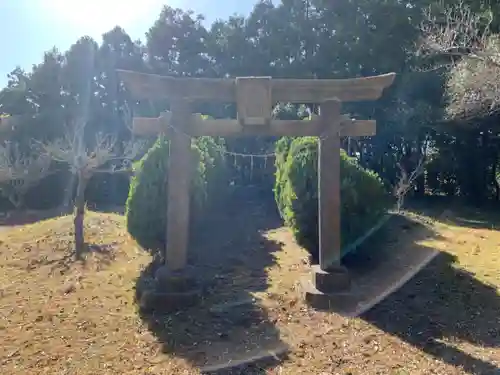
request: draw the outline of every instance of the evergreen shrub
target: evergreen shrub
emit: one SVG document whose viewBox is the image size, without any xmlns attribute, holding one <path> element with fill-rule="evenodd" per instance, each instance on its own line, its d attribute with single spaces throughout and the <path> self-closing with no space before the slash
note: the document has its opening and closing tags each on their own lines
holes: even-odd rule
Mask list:
<svg viewBox="0 0 500 375">
<path fill-rule="evenodd" d="M 276 166 L 275 199 L 280 213 L 286 225 L 291 228 L 298 243 L 309 251 L 313 260 L 318 262 L 318 185 L 317 181 L 318 142 L 316 137 L 302 137 L 300 138 L 282 138 L 277 142 L 276 153 Z M 345 152 L 341 149 L 341 242 L 343 248 L 361 236 L 379 221 L 391 204 L 391 199 L 382 181 L 375 172 L 362 168 L 354 158 L 348 157 Z"/>
<path fill-rule="evenodd" d="M 147 152 L 143 158 L 134 165 L 134 171 L 126 204 L 126 215 L 128 231 L 138 242 L 142 246 L 154 250 L 164 245 L 166 238 L 167 210 L 167 176 L 169 160 L 169 140 L 164 136 L 160 136 L 153 146 Z M 223 195 L 227 185 L 225 178 L 225 159 L 220 151 L 224 146 L 223 142 L 209 137 L 201 137 L 192 142 L 192 152 L 191 207 L 191 218 L 200 219 L 218 201 L 219 197 Z"/>
</svg>

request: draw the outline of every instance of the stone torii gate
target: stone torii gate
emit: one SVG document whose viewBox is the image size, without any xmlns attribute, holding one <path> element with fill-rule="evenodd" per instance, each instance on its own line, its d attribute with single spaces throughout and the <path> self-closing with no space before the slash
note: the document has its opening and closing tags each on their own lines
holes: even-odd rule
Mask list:
<svg viewBox="0 0 500 375">
<path fill-rule="evenodd" d="M 169 99 L 171 112 L 165 112 L 158 118 L 134 118 L 134 133 L 141 135 L 154 135 L 167 132 L 170 140 L 170 156 L 168 174 L 167 240 L 165 254 L 165 273 L 171 275 L 182 275 L 187 264 L 190 194 L 190 158 L 191 148 L 189 136 L 240 136 L 257 135 L 280 136 L 320 136 L 318 161 L 319 221 L 319 265 L 313 268 L 313 284 L 322 293 L 332 293 L 348 285 L 346 273 L 340 265 L 341 252 L 340 237 L 340 136 L 373 136 L 376 130 L 376 122 L 372 120 L 353 120 L 341 114 L 341 102 L 375 100 L 381 96 L 384 89 L 391 85 L 395 77 L 394 73 L 370 77 L 347 79 L 273 79 L 269 77 L 245 77 L 216 79 L 206 78 L 179 78 L 119 70 L 120 77 L 135 97 L 142 99 Z M 311 103 L 320 104 L 320 115 L 308 121 L 294 120 L 272 120 L 272 107 L 278 102 L 307 104 Z M 190 112 L 190 105 L 197 101 L 237 102 L 237 119 L 209 120 Z M 171 288 L 173 283 L 166 282 Z"/>
</svg>

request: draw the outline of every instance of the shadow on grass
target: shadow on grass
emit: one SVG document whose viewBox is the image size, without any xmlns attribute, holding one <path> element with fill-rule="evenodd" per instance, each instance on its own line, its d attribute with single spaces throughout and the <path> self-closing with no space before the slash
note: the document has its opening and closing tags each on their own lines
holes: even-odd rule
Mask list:
<svg viewBox="0 0 500 375">
<path fill-rule="evenodd" d="M 448 224 L 473 229 L 477 229 L 500 230 L 500 212 L 497 205 L 494 209 L 490 207 L 483 209 L 479 209 L 471 207 L 457 206 L 448 209 L 448 214 L 443 220 Z"/>
<path fill-rule="evenodd" d="M 440 220 L 452 225 L 474 229 L 481 229 L 500 230 L 500 203 L 492 201 L 486 205 L 478 206 L 474 206 L 469 204 L 465 204 L 457 199 L 453 199 L 445 197 L 431 197 L 433 196 L 411 201 L 408 207 L 411 211 L 421 213 L 434 219 Z"/>
<path fill-rule="evenodd" d="M 61 215 L 61 209 L 49 209 L 47 210 L 26 210 L 10 211 L 3 213 L 0 219 L 0 227 L 6 227 L 17 226 L 36 223 L 36 222 L 44 220 L 53 218 Z"/>
<path fill-rule="evenodd" d="M 72 209 L 64 211 L 61 207 L 43 210 L 14 210 L 0 213 L 0 228 L 3 227 L 19 226 L 23 225 L 32 224 L 41 221 L 58 217 L 72 214 Z M 93 206 L 88 208 L 103 213 L 115 213 L 121 215 L 125 213 L 125 206 L 107 206 Z"/>
<path fill-rule="evenodd" d="M 51 258 L 44 256 L 38 259 L 34 258 L 30 260 L 28 270 L 32 270 L 36 269 L 40 266 L 50 266 L 50 272 L 58 272 L 62 275 L 69 271 L 74 263 L 78 263 L 85 265 L 87 262 L 87 257 L 91 255 L 95 256 L 94 261 L 98 259 L 98 267 L 107 267 L 115 260 L 116 256 L 115 248 L 113 244 L 87 244 L 86 242 L 82 259 L 77 260 L 75 256 L 75 252 L 73 248 L 67 252 L 61 254 L 57 253 L 53 253 Z"/>
<path fill-rule="evenodd" d="M 150 330 L 163 345 L 163 351 L 184 359 L 205 373 L 222 373 L 266 374 L 265 369 L 276 364 L 277 359 L 258 361 L 228 370 L 223 368 L 230 363 L 235 364 L 280 348 L 284 346 L 278 330 L 268 316 L 265 310 L 252 299 L 251 293 L 267 290 L 268 284 L 266 268 L 276 263 L 273 253 L 280 249 L 279 245 L 264 238 L 261 232 L 281 226 L 281 222 L 275 210 L 275 205 L 261 199 L 257 192 L 250 192 L 246 189 L 238 191 L 227 199 L 226 205 L 197 228 L 189 250 L 190 264 L 194 265 L 205 289 L 203 299 L 199 305 L 186 311 L 169 314 L 139 312 L 142 320 L 146 322 Z M 142 273 L 137 282 L 137 290 L 141 289 L 144 283 L 150 283 L 160 262 L 152 262 Z M 222 369 L 216 371 L 219 365 Z"/>
<path fill-rule="evenodd" d="M 93 205 L 88 207 L 91 209 L 97 212 L 108 213 L 123 215 L 124 215 L 126 210 L 124 205 Z"/>
<path fill-rule="evenodd" d="M 98 259 L 100 266 L 109 266 L 112 262 L 116 260 L 116 246 L 114 243 L 102 244 L 91 244 L 85 243 L 85 249 L 83 255 L 84 257 L 92 255 L 96 258 L 93 259 Z"/>
<path fill-rule="evenodd" d="M 345 255 L 342 259 L 343 264 L 351 271 L 357 274 L 366 273 L 377 268 L 390 258 L 393 258 L 394 248 L 400 240 L 401 236 L 409 235 L 414 236 L 414 233 L 418 232 L 418 239 L 432 238 L 436 238 L 437 234 L 421 223 L 403 215 L 393 214 L 383 226 L 363 243 L 359 247 L 356 251 Z"/>
<path fill-rule="evenodd" d="M 454 257 L 442 251 L 438 256 L 419 272 L 401 288 L 363 315 L 362 318 L 386 332 L 399 338 L 442 361 L 474 374 L 498 374 L 500 368 L 494 364 L 464 351 L 460 345 L 464 342 L 485 348 L 500 349 L 500 326 L 498 318 L 500 307 L 500 296 L 496 288 L 482 282 L 465 270 L 454 267 Z M 429 230 L 423 230 L 420 235 L 413 238 L 415 251 L 429 251 L 428 247 L 417 243 L 421 240 L 431 238 L 437 235 Z M 385 232 L 385 240 L 391 241 L 391 235 Z"/>
</svg>

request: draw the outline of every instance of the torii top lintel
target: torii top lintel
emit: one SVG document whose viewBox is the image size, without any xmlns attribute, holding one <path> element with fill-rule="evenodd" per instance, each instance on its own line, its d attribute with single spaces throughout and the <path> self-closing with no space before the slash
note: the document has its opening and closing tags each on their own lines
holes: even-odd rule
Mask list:
<svg viewBox="0 0 500 375">
<path fill-rule="evenodd" d="M 233 79 L 229 78 L 198 78 L 184 77 L 180 78 L 122 70 L 118 70 L 119 75 L 134 96 L 143 99 L 151 99 L 180 97 L 195 100 L 230 102 L 237 102 L 238 90 L 238 81 L 243 82 L 247 81 L 251 84 L 258 81 L 260 87 L 267 87 L 272 103 L 280 102 L 303 103 L 320 103 L 329 98 L 335 98 L 344 102 L 354 101 L 375 100 L 381 96 L 384 89 L 391 86 L 395 78 L 395 72 L 376 76 L 346 79 L 278 79 L 267 77 L 246 77 Z"/>
</svg>

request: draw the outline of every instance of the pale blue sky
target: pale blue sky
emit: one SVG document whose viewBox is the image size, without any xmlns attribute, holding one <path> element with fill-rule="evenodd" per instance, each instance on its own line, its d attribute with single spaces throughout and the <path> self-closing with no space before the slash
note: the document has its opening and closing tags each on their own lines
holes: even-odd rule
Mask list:
<svg viewBox="0 0 500 375">
<path fill-rule="evenodd" d="M 32 64 L 42 62 L 43 52 L 55 46 L 63 52 L 82 35 L 89 35 L 100 42 L 102 34 L 117 25 L 121 26 L 130 34 L 133 39 L 144 39 L 144 34 L 154 22 L 164 4 L 185 9 L 191 9 L 206 16 L 208 24 L 218 18 L 226 18 L 235 13 L 247 15 L 258 0 L 0 0 L 0 88 L 4 87 L 7 81 L 6 75 L 18 65 L 26 69 L 30 68 Z"/>
</svg>

